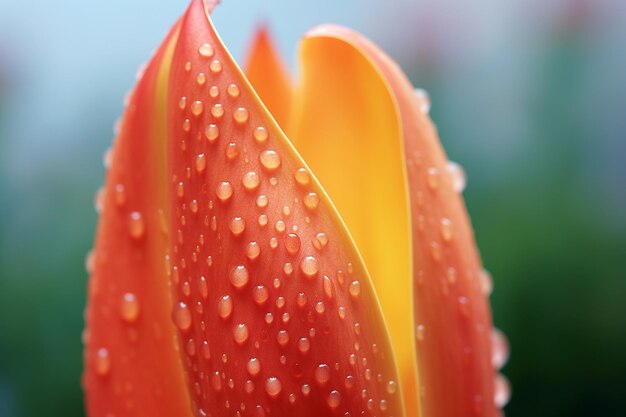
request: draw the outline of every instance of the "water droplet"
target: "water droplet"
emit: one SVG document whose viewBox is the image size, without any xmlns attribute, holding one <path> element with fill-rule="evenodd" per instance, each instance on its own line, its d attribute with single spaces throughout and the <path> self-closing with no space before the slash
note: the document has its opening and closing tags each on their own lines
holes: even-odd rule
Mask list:
<svg viewBox="0 0 626 417">
<path fill-rule="evenodd" d="M 202 101 L 198 100 L 197 100 L 192 103 L 190 108 L 193 115 L 197 117 L 201 115 L 204 109 L 204 105 Z"/>
<path fill-rule="evenodd" d="M 301 245 L 301 241 L 298 235 L 294 233 L 290 233 L 285 236 L 284 244 L 286 249 L 289 254 L 294 255 L 298 253 L 300 249 Z"/>
<path fill-rule="evenodd" d="M 336 409 L 341 403 L 341 394 L 336 390 L 332 390 L 329 394 L 327 398 L 327 402 L 328 406 L 332 409 Z"/>
<path fill-rule="evenodd" d="M 302 354 L 306 354 L 310 349 L 310 342 L 308 338 L 304 337 L 303 337 L 299 339 L 298 344 L 298 349 Z"/>
<path fill-rule="evenodd" d="M 254 300 L 256 304 L 261 305 L 265 304 L 267 301 L 269 297 L 269 291 L 263 285 L 259 285 L 254 288 L 253 293 L 253 300 Z"/>
<path fill-rule="evenodd" d="M 241 217 L 234 217 L 231 221 L 229 225 L 232 234 L 237 237 L 241 235 L 245 230 L 245 225 L 246 227 L 245 220 Z"/>
<path fill-rule="evenodd" d="M 184 95 L 179 101 L 179 107 L 182 111 L 183 110 L 186 108 L 187 103 L 187 99 Z"/>
<path fill-rule="evenodd" d="M 333 299 L 334 297 L 335 292 L 334 285 L 331 280 L 328 276 L 324 276 L 322 282 L 323 291 L 325 295 L 328 299 Z"/>
<path fill-rule="evenodd" d="M 314 378 L 317 383 L 321 385 L 322 385 L 328 382 L 330 378 L 331 372 L 330 367 L 326 364 L 323 363 L 318 365 L 314 372 Z"/>
<path fill-rule="evenodd" d="M 467 180 L 465 172 L 463 168 L 457 163 L 452 161 L 448 161 L 446 167 L 451 177 L 454 190 L 459 193 L 463 192 L 466 186 Z"/>
<path fill-rule="evenodd" d="M 139 302 L 135 294 L 129 292 L 124 294 L 123 294 L 120 306 L 120 314 L 123 320 L 130 323 L 134 322 L 137 320 L 140 311 Z"/>
<path fill-rule="evenodd" d="M 235 326 L 233 330 L 233 337 L 235 341 L 238 345 L 243 345 L 247 340 L 249 336 L 249 330 L 247 325 L 246 324 L 240 323 Z"/>
<path fill-rule="evenodd" d="M 206 300 L 208 296 L 208 285 L 205 277 L 201 276 L 199 279 L 199 289 L 201 297 Z"/>
<path fill-rule="evenodd" d="M 274 150 L 269 149 L 261 152 L 259 156 L 259 160 L 263 167 L 270 171 L 276 170 L 280 166 L 281 160 L 280 155 Z"/>
<path fill-rule="evenodd" d="M 217 308 L 218 314 L 221 318 L 225 320 L 229 318 L 233 311 L 233 303 L 231 297 L 228 295 L 224 295 L 218 302 Z"/>
<path fill-rule="evenodd" d="M 397 384 L 395 381 L 391 380 L 389 382 L 388 380 L 386 391 L 387 389 L 387 393 L 391 394 L 395 394 L 397 391 Z"/>
<path fill-rule="evenodd" d="M 326 234 L 322 232 L 318 232 L 315 237 L 312 238 L 312 243 L 316 250 L 321 250 L 326 246 L 328 242 L 328 238 Z"/>
<path fill-rule="evenodd" d="M 223 116 L 224 113 L 224 109 L 222 105 L 218 103 L 217 103 L 212 106 L 211 111 L 212 116 L 216 117 L 214 118 L 219 118 Z"/>
<path fill-rule="evenodd" d="M 246 286 L 249 280 L 249 275 L 248 271 L 246 267 L 242 265 L 239 265 L 231 270 L 230 277 L 231 284 L 238 289 L 241 289 Z"/>
<path fill-rule="evenodd" d="M 266 128 L 261 126 L 258 127 L 254 129 L 253 135 L 256 141 L 260 144 L 264 143 L 268 138 L 268 133 Z"/>
<path fill-rule="evenodd" d="M 232 97 L 238 97 L 240 93 L 239 87 L 235 84 L 230 84 L 227 88 L 227 93 Z"/>
<path fill-rule="evenodd" d="M 199 54 L 203 57 L 212 57 L 214 54 L 214 49 L 210 44 L 206 43 L 205 43 L 200 46 L 198 50 Z"/>
<path fill-rule="evenodd" d="M 282 347 L 284 347 L 288 344 L 289 340 L 289 336 L 287 331 L 285 330 L 280 330 L 277 334 L 277 340 L 278 344 Z"/>
<path fill-rule="evenodd" d="M 250 171 L 246 173 L 245 173 L 242 178 L 242 183 L 245 189 L 249 191 L 253 191 L 253 190 L 257 189 L 260 183 L 260 178 L 258 174 L 254 171 Z"/>
<path fill-rule="evenodd" d="M 221 391 L 222 387 L 222 380 L 220 375 L 218 371 L 215 371 L 211 376 L 211 384 L 212 388 L 216 391 Z"/>
<path fill-rule="evenodd" d="M 186 303 L 182 302 L 178 302 L 174 307 L 173 316 L 173 320 L 175 324 L 181 331 L 185 331 L 190 329 L 192 322 L 192 318 L 191 313 Z"/>
<path fill-rule="evenodd" d="M 210 143 L 212 143 L 216 141 L 219 136 L 219 128 L 214 124 L 209 124 L 205 129 L 205 136 Z"/>
<path fill-rule="evenodd" d="M 145 224 L 141 213 L 137 211 L 130 212 L 129 226 L 129 230 L 130 236 L 134 239 L 138 239 L 142 238 L 145 232 Z"/>
<path fill-rule="evenodd" d="M 303 198 L 303 202 L 306 208 L 310 210 L 315 210 L 317 207 L 319 203 L 319 199 L 318 195 L 314 192 L 311 192 L 306 194 Z"/>
<path fill-rule="evenodd" d="M 224 181 L 219 183 L 216 189 L 216 195 L 219 200 L 223 202 L 224 202 L 228 201 L 231 197 L 233 193 L 233 189 L 231 184 L 227 181 Z"/>
<path fill-rule="evenodd" d="M 267 196 L 262 194 L 258 196 L 256 200 L 256 204 L 259 208 L 263 208 L 267 207 L 269 201 Z"/>
<path fill-rule="evenodd" d="M 355 280 L 350 283 L 349 287 L 349 291 L 350 295 L 354 298 L 358 298 L 360 294 L 361 290 L 361 286 L 359 281 Z"/>
<path fill-rule="evenodd" d="M 419 105 L 419 107 L 423 114 L 428 114 L 431 107 L 431 103 L 429 95 L 426 90 L 417 87 L 414 91 L 414 95 Z"/>
<path fill-rule="evenodd" d="M 267 378 L 265 385 L 266 392 L 270 397 L 275 398 L 279 395 L 282 389 L 282 385 L 279 379 L 275 377 L 271 377 Z"/>
<path fill-rule="evenodd" d="M 95 362 L 95 370 L 98 375 L 102 376 L 106 376 L 110 372 L 111 366 L 111 361 L 108 349 L 104 348 L 100 348 L 96 351 Z"/>
<path fill-rule="evenodd" d="M 207 162 L 205 154 L 201 153 L 196 156 L 195 164 L 196 170 L 199 173 L 203 173 L 206 168 L 206 164 Z"/>
<path fill-rule="evenodd" d="M 432 190 L 436 190 L 438 188 L 439 184 L 439 173 L 438 169 L 434 167 L 429 167 L 431 168 L 428 168 L 426 173 L 427 175 L 427 179 L 426 177 L 428 187 Z"/>
<path fill-rule="evenodd" d="M 309 384 L 303 384 L 301 388 L 301 392 L 302 392 L 304 396 L 308 396 L 310 394 L 311 390 L 311 388 Z"/>
<path fill-rule="evenodd" d="M 499 374 L 495 377 L 494 392 L 494 402 L 497 408 L 501 408 L 505 406 L 509 402 L 511 395 L 511 390 L 510 385 L 507 379 L 503 375 Z"/>
<path fill-rule="evenodd" d="M 481 286 L 483 293 L 487 296 L 491 295 L 491 294 L 493 290 L 493 280 L 491 274 L 485 269 L 481 269 L 483 270 L 479 272 L 479 278 Z"/>
<path fill-rule="evenodd" d="M 247 122 L 249 117 L 249 113 L 247 109 L 243 107 L 238 107 L 240 108 L 235 109 L 233 113 L 233 119 L 238 123 L 243 123 Z"/>
<path fill-rule="evenodd" d="M 308 185 L 310 181 L 310 175 L 308 171 L 304 168 L 300 168 L 294 173 L 294 177 L 296 181 L 299 185 L 304 186 Z"/>
<path fill-rule="evenodd" d="M 257 242 L 253 241 L 247 244 L 246 251 L 246 255 L 250 261 L 254 261 L 255 260 L 259 257 L 260 253 L 260 247 Z"/>
<path fill-rule="evenodd" d="M 496 370 L 500 370 L 504 366 L 508 360 L 509 356 L 509 344 L 507 339 L 505 335 L 498 329 L 494 328 L 491 333 L 492 353 L 491 361 L 493 366 Z"/>
<path fill-rule="evenodd" d="M 425 336 L 425 326 L 422 324 L 420 324 L 416 326 L 416 337 L 419 342 L 423 341 Z"/>
<path fill-rule="evenodd" d="M 197 75 L 196 80 L 197 84 L 201 86 L 205 84 L 207 80 L 207 75 L 202 72 L 201 72 Z"/>
<path fill-rule="evenodd" d="M 209 67 L 211 71 L 212 72 L 216 74 L 222 71 L 222 64 L 218 59 L 214 59 L 210 64 Z"/>
<path fill-rule="evenodd" d="M 442 238 L 445 242 L 449 242 L 451 241 L 453 236 L 453 232 L 452 223 L 450 219 L 446 218 L 442 218 L 440 222 L 440 231 Z"/>
<path fill-rule="evenodd" d="M 259 359 L 257 358 L 253 358 L 249 359 L 246 365 L 246 368 L 248 372 L 251 376 L 255 376 L 260 372 L 261 368 L 261 364 Z"/>
<path fill-rule="evenodd" d="M 308 278 L 313 278 L 318 272 L 318 262 L 316 258 L 312 256 L 305 256 L 302 260 L 300 264 L 300 268 L 303 274 Z"/>
<path fill-rule="evenodd" d="M 210 97 L 215 98 L 219 96 L 219 87 L 214 85 L 210 87 L 209 92 Z"/>
</svg>

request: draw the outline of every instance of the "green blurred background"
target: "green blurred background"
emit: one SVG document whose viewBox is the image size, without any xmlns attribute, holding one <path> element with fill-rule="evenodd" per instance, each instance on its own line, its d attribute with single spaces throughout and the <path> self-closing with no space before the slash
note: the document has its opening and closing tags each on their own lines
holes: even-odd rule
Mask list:
<svg viewBox="0 0 626 417">
<path fill-rule="evenodd" d="M 415 84 L 431 92 L 432 114 L 450 157 L 464 166 L 469 178 L 465 195 L 485 265 L 494 276 L 495 288 L 492 297 L 495 324 L 509 336 L 513 354 L 503 372 L 512 382 L 513 397 L 505 412 L 510 417 L 543 416 L 623 416 L 626 388 L 626 2 L 618 0 L 479 0 L 473 2 L 428 0 L 311 2 L 226 0 L 216 13 L 216 24 L 233 53 L 241 59 L 249 36 L 258 21 L 270 22 L 282 50 L 293 64 L 298 36 L 316 23 L 331 22 L 352 26 L 371 37 L 400 62 Z M 0 0 L 0 417 L 83 415 L 80 385 L 82 314 L 85 302 L 85 255 L 91 246 L 96 219 L 92 196 L 103 180 L 102 153 L 111 144 L 113 121 L 121 114 L 123 94 L 133 85 L 135 69 L 146 59 L 186 4 L 185 0 L 167 1 L 50 2 Z"/>
</svg>

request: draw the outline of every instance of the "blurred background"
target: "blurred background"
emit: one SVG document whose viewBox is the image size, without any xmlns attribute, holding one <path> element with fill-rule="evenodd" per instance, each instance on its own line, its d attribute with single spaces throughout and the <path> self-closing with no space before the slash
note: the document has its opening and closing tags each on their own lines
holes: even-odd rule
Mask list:
<svg viewBox="0 0 626 417">
<path fill-rule="evenodd" d="M 332 22 L 352 26 L 375 40 L 399 62 L 416 85 L 428 90 L 432 99 L 432 114 L 451 159 L 459 162 L 469 175 L 465 195 L 485 264 L 494 277 L 495 288 L 491 298 L 495 323 L 509 336 L 513 354 L 503 372 L 512 382 L 513 394 L 506 416 L 623 416 L 626 389 L 626 2 L 619 0 L 478 0 L 471 2 L 432 0 L 363 1 L 357 0 L 298 2 L 287 0 L 225 0 L 215 14 L 216 26 L 236 57 L 242 59 L 252 29 L 261 21 L 269 22 L 279 45 L 294 69 L 297 40 L 305 30 L 319 23 Z M 133 86 L 135 71 L 148 57 L 186 5 L 186 0 L 92 2 L 73 0 L 58 2 L 0 0 L 0 417 L 83 415 L 80 385 L 82 312 L 85 304 L 85 255 L 91 246 L 96 219 L 92 197 L 103 180 L 102 156 L 113 137 L 113 122 L 121 113 L 123 95 Z"/>
</svg>

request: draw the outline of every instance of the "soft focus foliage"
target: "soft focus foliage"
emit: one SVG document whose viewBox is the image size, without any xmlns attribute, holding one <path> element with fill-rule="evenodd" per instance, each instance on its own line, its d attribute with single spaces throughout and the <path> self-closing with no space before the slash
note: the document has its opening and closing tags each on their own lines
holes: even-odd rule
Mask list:
<svg viewBox="0 0 626 417">
<path fill-rule="evenodd" d="M 467 3 L 431 0 L 387 2 L 355 1 L 302 3 L 228 0 L 216 12 L 215 22 L 238 58 L 257 18 L 266 16 L 275 29 L 280 45 L 293 56 L 294 39 L 315 23 L 330 21 L 353 26 L 372 37 L 411 71 L 412 81 L 431 92 L 432 114 L 451 159 L 461 162 L 468 174 L 466 198 L 486 267 L 493 273 L 495 288 L 492 298 L 495 322 L 511 338 L 512 357 L 504 372 L 513 384 L 513 397 L 506 415 L 620 416 L 626 384 L 626 310 L 624 306 L 626 254 L 626 56 L 626 4 L 616 1 L 575 0 L 502 2 L 490 0 Z M 183 0 L 156 5 L 155 1 L 88 3 L 75 0 L 58 4 L 1 1 L 0 6 L 0 416 L 82 415 L 82 395 L 78 382 L 81 365 L 81 335 L 86 275 L 81 264 L 91 244 L 96 214 L 91 210 L 93 194 L 102 181 L 101 155 L 111 142 L 111 123 L 121 113 L 121 97 L 134 81 L 130 75 L 162 37 L 169 23 L 187 4 Z"/>
</svg>

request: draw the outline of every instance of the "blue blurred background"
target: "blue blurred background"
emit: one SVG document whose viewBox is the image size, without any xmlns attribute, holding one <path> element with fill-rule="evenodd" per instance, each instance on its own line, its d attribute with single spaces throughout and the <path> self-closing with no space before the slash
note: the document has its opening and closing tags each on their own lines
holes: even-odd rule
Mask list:
<svg viewBox="0 0 626 417">
<path fill-rule="evenodd" d="M 415 83 L 431 92 L 432 114 L 449 155 L 465 167 L 469 180 L 465 195 L 486 267 L 493 273 L 495 285 L 492 301 L 496 324 L 509 336 L 513 357 L 504 369 L 513 386 L 513 397 L 506 409 L 507 416 L 623 416 L 626 382 L 626 4 L 625 0 L 484 0 L 469 2 L 446 0 L 349 1 L 225 0 L 215 14 L 216 25 L 235 56 L 241 59 L 254 26 L 261 21 L 269 22 L 279 45 L 294 68 L 297 39 L 309 27 L 329 21 L 354 27 L 375 40 L 399 62 Z M 80 386 L 82 313 L 85 301 L 84 256 L 91 246 L 96 218 L 92 196 L 103 180 L 102 155 L 111 142 L 113 121 L 121 114 L 123 94 L 133 86 L 135 71 L 148 57 L 186 5 L 186 0 L 89 2 L 73 0 L 58 2 L 0 0 L 0 417 L 83 415 Z"/>
</svg>

